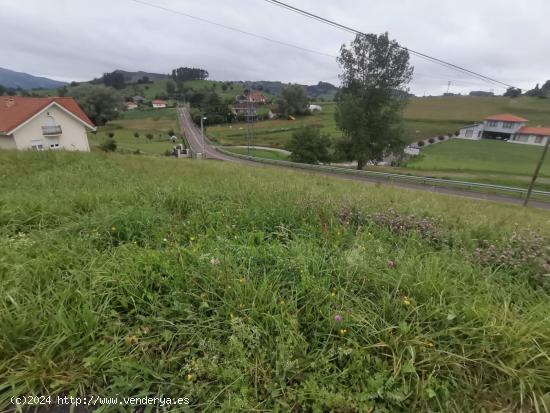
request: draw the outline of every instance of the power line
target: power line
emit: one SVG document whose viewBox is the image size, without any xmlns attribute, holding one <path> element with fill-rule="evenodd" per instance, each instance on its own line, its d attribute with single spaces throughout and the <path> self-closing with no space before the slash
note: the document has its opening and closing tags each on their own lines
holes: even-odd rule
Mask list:
<svg viewBox="0 0 550 413">
<path fill-rule="evenodd" d="M 493 78 L 443 60 L 412 49 L 398 45 L 402 49 L 418 57 L 454 70 L 458 71 L 499 86 L 500 87 L 516 87 Z M 354 34 L 366 34 L 360 31 L 315 14 L 280 1 L 276 0 L 263 0 L 272 4 L 286 9 L 299 14 L 303 16 Z"/>
<path fill-rule="evenodd" d="M 135 3 L 143 5 L 179 15 L 205 23 L 243 34 L 281 45 L 301 50 L 307 52 L 334 58 L 338 57 L 337 56 L 289 43 L 250 32 L 213 21 L 186 13 L 173 9 L 141 0 L 128 0 Z"/>
</svg>

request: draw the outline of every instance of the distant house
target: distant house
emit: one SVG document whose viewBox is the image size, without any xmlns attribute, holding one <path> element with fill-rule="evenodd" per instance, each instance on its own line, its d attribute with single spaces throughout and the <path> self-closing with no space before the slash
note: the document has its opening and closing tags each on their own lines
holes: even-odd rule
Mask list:
<svg viewBox="0 0 550 413">
<path fill-rule="evenodd" d="M 155 108 L 166 108 L 167 106 L 167 102 L 163 100 L 155 99 L 157 100 L 152 100 L 152 107 Z"/>
<path fill-rule="evenodd" d="M 262 105 L 266 103 L 267 101 L 266 97 L 260 92 L 258 91 L 250 90 L 246 90 L 244 94 L 240 96 L 237 96 L 236 101 L 239 102 L 251 102 Z"/>
<path fill-rule="evenodd" d="M 126 102 L 126 106 L 127 110 L 133 110 L 137 108 L 138 108 L 138 104 L 134 102 Z"/>
<path fill-rule="evenodd" d="M 0 98 L 0 149 L 6 149 L 35 150 L 39 151 L 47 149 L 55 150 L 60 149 L 86 151 L 90 149 L 87 137 L 87 130 L 94 131 L 96 127 L 72 97 L 58 97 L 38 98 L 5 96 Z"/>
<path fill-rule="evenodd" d="M 142 104 L 144 103 L 146 99 L 142 96 L 138 96 L 140 95 L 132 97 L 132 101 L 138 104 Z"/>
<path fill-rule="evenodd" d="M 544 145 L 550 134 L 550 128 L 530 127 L 526 126 L 528 120 L 511 114 L 500 114 L 486 117 L 482 122 L 460 128 L 458 138 L 475 140 L 488 139 L 504 140 L 514 143 L 521 143 L 537 145 Z"/>
<path fill-rule="evenodd" d="M 523 127 L 508 141 L 512 143 L 517 143 L 539 145 L 545 145 L 550 138 L 550 128 L 548 127 L 545 128 L 541 127 Z"/>
</svg>

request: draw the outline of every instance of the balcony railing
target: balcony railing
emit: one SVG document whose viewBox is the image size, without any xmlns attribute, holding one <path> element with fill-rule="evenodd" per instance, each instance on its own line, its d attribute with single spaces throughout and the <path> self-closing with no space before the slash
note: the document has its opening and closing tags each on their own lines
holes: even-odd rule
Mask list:
<svg viewBox="0 0 550 413">
<path fill-rule="evenodd" d="M 60 125 L 52 125 L 50 126 L 42 126 L 42 129 L 43 135 L 49 136 L 47 135 L 59 135 L 62 133 L 62 129 Z"/>
</svg>

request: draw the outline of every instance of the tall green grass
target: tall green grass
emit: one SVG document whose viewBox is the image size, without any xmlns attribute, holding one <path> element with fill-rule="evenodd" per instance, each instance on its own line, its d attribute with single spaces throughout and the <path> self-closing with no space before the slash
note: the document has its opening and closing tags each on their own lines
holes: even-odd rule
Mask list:
<svg viewBox="0 0 550 413">
<path fill-rule="evenodd" d="M 501 265 L 487 266 L 473 259 L 480 239 L 498 245 L 520 227 L 530 227 L 546 237 L 550 230 L 550 215 L 542 211 L 313 176 L 304 173 L 209 162 L 101 154 L 0 152 L 0 409 L 8 408 L 11 395 L 34 394 L 70 394 L 190 396 L 195 411 L 476 412 L 503 411 L 548 411 L 550 380 L 550 314 L 548 291 L 533 279 L 528 266 L 519 271 Z M 377 214 L 398 214 L 418 226 L 384 226 Z"/>
</svg>

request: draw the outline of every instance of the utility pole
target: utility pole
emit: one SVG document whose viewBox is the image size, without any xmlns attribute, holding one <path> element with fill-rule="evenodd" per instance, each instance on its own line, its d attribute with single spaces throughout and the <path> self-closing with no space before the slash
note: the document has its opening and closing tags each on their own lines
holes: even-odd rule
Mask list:
<svg viewBox="0 0 550 413">
<path fill-rule="evenodd" d="M 542 155 L 537 165 L 533 176 L 528 189 L 523 205 L 527 207 L 534 185 L 536 180 L 543 163 L 550 144 L 550 136 L 546 138 L 546 143 L 542 153 Z"/>
<path fill-rule="evenodd" d="M 447 93 L 446 91 L 447 95 L 448 94 L 450 89 L 451 83 L 451 81 L 448 81 Z"/>
</svg>

